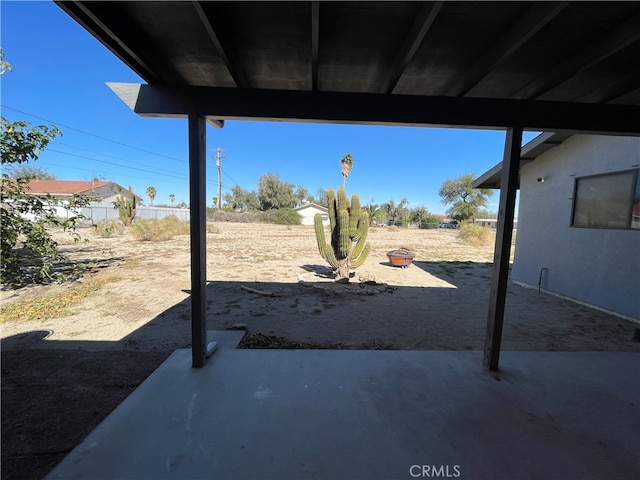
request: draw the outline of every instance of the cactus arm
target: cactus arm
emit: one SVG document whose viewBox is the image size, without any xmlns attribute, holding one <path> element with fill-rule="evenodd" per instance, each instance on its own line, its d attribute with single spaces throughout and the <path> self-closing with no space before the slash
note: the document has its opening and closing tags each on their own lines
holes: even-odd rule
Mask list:
<svg viewBox="0 0 640 480">
<path fill-rule="evenodd" d="M 349 234 L 349 215 L 347 209 L 341 209 L 339 213 L 338 223 L 337 224 L 339 239 L 339 248 L 337 254 L 337 259 L 343 259 L 347 258 L 350 252 L 351 248 L 351 240 Z"/>
<path fill-rule="evenodd" d="M 340 267 L 340 262 L 336 257 L 334 252 L 330 245 L 326 244 L 325 244 L 324 248 L 324 252 L 323 256 L 324 258 L 334 270 L 336 270 Z"/>
<path fill-rule="evenodd" d="M 338 211 L 344 209 L 349 209 L 349 201 L 344 188 L 340 187 L 337 192 L 337 207 Z"/>
<path fill-rule="evenodd" d="M 333 189 L 329 188 L 326 192 L 327 200 L 327 204 L 329 212 L 330 226 L 331 231 L 334 231 L 337 219 L 337 213 L 335 203 L 336 199 Z"/>
<path fill-rule="evenodd" d="M 320 213 L 316 213 L 314 216 L 314 226 L 318 248 L 321 255 L 326 261 L 325 253 L 325 249 L 327 245 L 326 242 L 324 230 L 324 226 L 322 222 L 322 218 Z"/>
<path fill-rule="evenodd" d="M 357 194 L 353 194 L 351 199 L 351 203 L 349 211 L 350 217 L 350 223 L 349 227 L 350 231 L 350 235 L 352 238 L 357 235 L 358 224 L 362 211 L 360 204 L 359 196 Z"/>
<path fill-rule="evenodd" d="M 366 259 L 367 258 L 370 251 L 371 247 L 370 243 L 366 243 L 362 251 L 358 256 L 353 258 L 352 260 L 351 267 L 353 268 L 357 268 L 363 264 L 363 263 Z"/>
<path fill-rule="evenodd" d="M 316 213 L 314 216 L 314 228 L 316 235 L 317 243 L 320 250 L 326 243 L 324 232 L 324 226 L 322 222 L 322 217 L 320 213 Z"/>
<path fill-rule="evenodd" d="M 353 242 L 358 242 L 362 238 L 366 239 L 368 233 L 369 223 L 369 215 L 367 211 L 362 210 L 359 219 L 355 233 L 352 238 Z"/>
<path fill-rule="evenodd" d="M 326 242 L 324 230 L 324 226 L 322 222 L 322 218 L 319 213 L 314 216 L 314 224 L 317 242 L 319 251 L 321 255 L 334 269 L 338 269 L 339 263 L 336 258 L 332 248 Z"/>
<path fill-rule="evenodd" d="M 359 257 L 363 251 L 365 246 L 367 243 L 365 238 L 361 238 L 356 244 L 352 252 L 352 259 L 355 259 Z"/>
</svg>

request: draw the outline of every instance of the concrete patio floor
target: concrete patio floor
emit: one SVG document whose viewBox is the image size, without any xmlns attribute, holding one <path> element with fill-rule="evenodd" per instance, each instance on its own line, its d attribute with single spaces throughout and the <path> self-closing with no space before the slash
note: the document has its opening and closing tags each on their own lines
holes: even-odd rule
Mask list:
<svg viewBox="0 0 640 480">
<path fill-rule="evenodd" d="M 640 479 L 640 355 L 631 353 L 593 352 L 502 352 L 500 373 L 484 370 L 481 352 L 326 350 L 242 350 L 220 348 L 203 369 L 191 369 L 191 350 L 177 350 L 48 475 L 48 479 L 380 479 L 445 478 L 494 479 Z"/>
</svg>

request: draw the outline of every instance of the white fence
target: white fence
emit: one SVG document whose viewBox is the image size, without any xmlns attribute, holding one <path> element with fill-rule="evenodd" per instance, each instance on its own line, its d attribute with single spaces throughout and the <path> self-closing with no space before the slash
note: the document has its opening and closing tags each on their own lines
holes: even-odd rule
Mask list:
<svg viewBox="0 0 640 480">
<path fill-rule="evenodd" d="M 160 207 L 142 206 L 136 207 L 136 219 L 161 219 L 165 217 L 173 215 L 180 220 L 189 221 L 190 210 L 183 208 Z M 84 216 L 91 218 L 94 223 L 113 221 L 119 221 L 118 212 L 114 207 L 112 203 L 91 203 L 90 205 L 79 209 Z M 67 215 L 61 215 L 63 218 Z"/>
</svg>

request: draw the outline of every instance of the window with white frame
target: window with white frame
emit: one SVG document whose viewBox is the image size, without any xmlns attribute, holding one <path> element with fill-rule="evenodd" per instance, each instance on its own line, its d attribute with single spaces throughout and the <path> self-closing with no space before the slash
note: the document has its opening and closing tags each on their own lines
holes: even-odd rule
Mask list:
<svg viewBox="0 0 640 480">
<path fill-rule="evenodd" d="M 576 178 L 575 182 L 572 220 L 571 225 L 575 227 L 613 229 L 640 229 L 640 180 L 637 169 Z"/>
</svg>

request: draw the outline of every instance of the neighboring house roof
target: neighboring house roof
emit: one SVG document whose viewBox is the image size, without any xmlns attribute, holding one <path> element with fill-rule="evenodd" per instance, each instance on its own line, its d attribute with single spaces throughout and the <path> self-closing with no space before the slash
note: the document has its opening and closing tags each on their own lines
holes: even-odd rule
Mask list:
<svg viewBox="0 0 640 480">
<path fill-rule="evenodd" d="M 99 188 L 111 185 L 114 182 L 94 181 L 75 181 L 59 180 L 31 179 L 25 186 L 25 190 L 29 193 L 35 195 L 43 194 L 60 195 L 87 194 L 92 192 Z"/>
<path fill-rule="evenodd" d="M 328 213 L 328 208 L 325 207 L 312 202 L 310 202 L 296 208 L 293 210 L 298 211 L 303 210 L 309 208 L 314 208 L 323 212 Z"/>
<path fill-rule="evenodd" d="M 86 181 L 64 180 L 32 179 L 24 187 L 25 192 L 32 195 L 50 195 L 59 197 L 63 196 L 82 195 L 88 195 L 95 194 L 101 197 L 108 198 L 129 191 L 115 182 L 101 181 Z M 134 193 L 138 202 L 142 202 L 144 198 Z"/>
<path fill-rule="evenodd" d="M 544 153 L 553 148 L 559 145 L 574 134 L 573 132 L 564 131 L 562 132 L 545 132 L 539 135 L 530 141 L 521 148 L 520 167 L 527 163 L 531 162 Z M 478 177 L 471 185 L 475 188 L 481 188 L 500 189 L 501 176 L 502 172 L 502 161 Z"/>
</svg>

